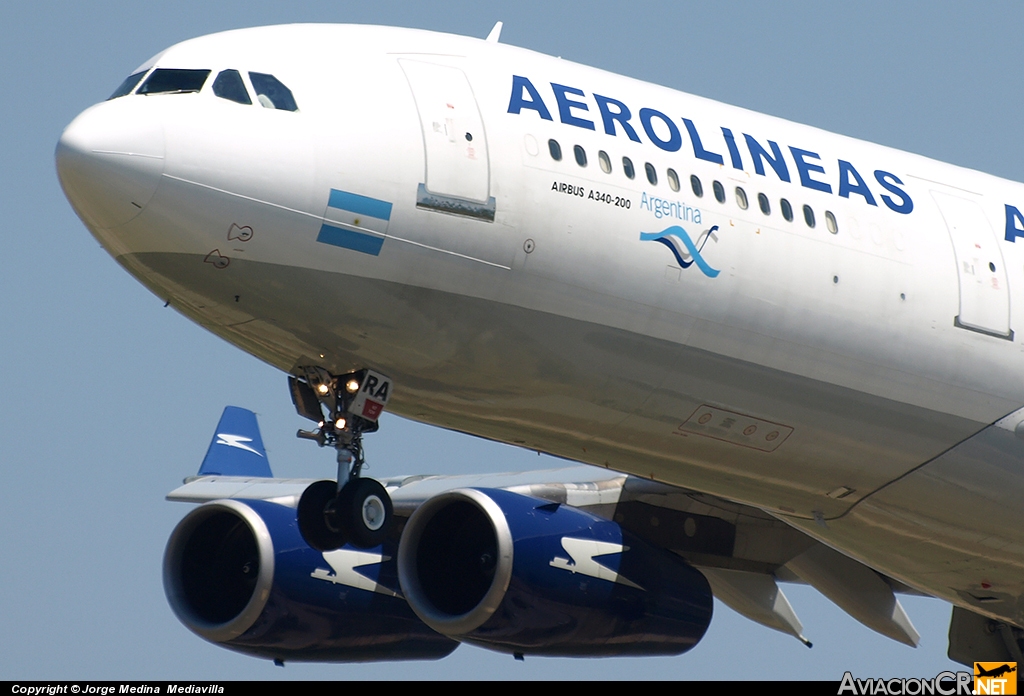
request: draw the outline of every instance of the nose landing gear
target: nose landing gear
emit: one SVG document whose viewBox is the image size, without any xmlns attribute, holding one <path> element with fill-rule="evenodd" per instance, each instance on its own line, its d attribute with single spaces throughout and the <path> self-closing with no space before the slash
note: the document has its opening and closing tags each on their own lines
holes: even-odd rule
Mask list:
<svg viewBox="0 0 1024 696">
<path fill-rule="evenodd" d="M 309 546 L 320 551 L 334 550 L 343 546 L 348 542 L 348 536 L 337 515 L 337 504 L 338 493 L 336 481 L 322 480 L 310 484 L 303 493 L 299 502 L 297 515 L 300 532 Z"/>
<path fill-rule="evenodd" d="M 342 518 L 341 524 L 349 530 L 351 544 L 361 548 L 370 548 L 381 544 L 389 531 L 393 515 L 393 509 L 390 497 L 384 488 L 378 481 L 368 478 L 357 478 L 349 481 L 337 495 L 336 514 Z"/>
<path fill-rule="evenodd" d="M 290 375 L 288 384 L 298 414 L 318 423 L 314 431 L 298 430 L 297 437 L 314 440 L 321 446 L 333 446 L 337 454 L 337 481 L 318 481 L 307 487 L 299 501 L 298 518 L 300 533 L 311 547 L 321 551 L 335 550 L 348 543 L 360 548 L 371 548 L 382 543 L 390 530 L 393 519 L 392 501 L 384 487 L 374 479 L 360 477 L 364 462 L 361 435 L 378 430 L 377 420 L 388 400 L 391 388 L 391 380 L 376 372 L 365 370 L 337 377 L 318 367 L 303 368 L 305 381 Z"/>
</svg>

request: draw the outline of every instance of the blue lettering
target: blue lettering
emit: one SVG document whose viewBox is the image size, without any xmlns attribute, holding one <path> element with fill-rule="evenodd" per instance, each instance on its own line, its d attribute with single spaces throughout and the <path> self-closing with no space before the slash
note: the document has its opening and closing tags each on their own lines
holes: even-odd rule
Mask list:
<svg viewBox="0 0 1024 696">
<path fill-rule="evenodd" d="M 806 161 L 805 158 L 809 157 L 820 160 L 820 156 L 816 153 L 797 148 L 790 146 L 790 150 L 794 158 L 799 173 L 802 186 L 812 189 L 828 193 L 832 192 L 831 186 L 827 183 L 816 180 L 810 177 L 812 172 L 824 173 L 824 169 L 820 165 Z"/>
<path fill-rule="evenodd" d="M 566 95 L 585 96 L 583 91 L 572 87 L 551 83 L 555 96 L 558 107 L 561 122 L 565 124 L 571 125 L 591 130 L 595 130 L 594 122 L 581 118 L 577 117 L 571 114 L 571 108 L 577 108 L 585 111 L 589 110 L 585 102 L 572 100 Z"/>
<path fill-rule="evenodd" d="M 605 134 L 616 136 L 615 123 L 619 124 L 630 140 L 640 143 L 641 140 L 632 126 L 628 121 L 631 117 L 631 112 L 625 104 L 615 99 L 596 94 L 593 95 L 598 107 L 602 118 Z M 611 111 L 608 106 L 614 106 L 617 111 Z"/>
<path fill-rule="evenodd" d="M 869 205 L 878 206 L 870 190 L 861 176 L 850 162 L 838 159 L 839 171 L 839 187 L 838 196 L 848 198 L 851 193 L 856 193 L 862 195 Z"/>
<path fill-rule="evenodd" d="M 722 156 L 716 153 L 710 152 L 704 149 L 701 140 L 692 120 L 683 118 L 683 121 L 690 137 L 695 157 L 707 161 L 721 165 L 725 163 Z"/>
<path fill-rule="evenodd" d="M 508 113 L 520 114 L 523 108 L 534 110 L 545 120 L 553 120 L 539 93 L 528 78 L 514 75 Z M 529 94 L 529 99 L 523 98 Z"/>
<path fill-rule="evenodd" d="M 892 211 L 904 214 L 909 214 L 913 209 L 913 203 L 908 194 L 896 185 L 904 185 L 901 180 L 893 174 L 880 170 L 875 170 L 874 175 L 876 180 L 883 188 L 899 197 L 901 202 L 898 204 L 890 197 L 884 194 L 880 195 L 883 201 Z"/>
<path fill-rule="evenodd" d="M 1016 207 L 1006 204 L 1005 209 L 1006 220 L 1005 227 L 1005 240 L 1011 242 L 1015 242 L 1016 237 L 1024 237 L 1024 217 Z"/>
<path fill-rule="evenodd" d="M 675 152 L 679 150 L 682 142 L 680 133 L 675 125 L 670 118 L 661 112 L 653 109 L 646 108 L 642 108 L 639 113 L 641 122 L 647 135 L 653 143 L 661 149 L 670 152 Z M 659 119 L 667 126 L 669 133 L 669 140 L 663 140 L 658 136 L 653 127 L 652 119 L 656 117 Z"/>
<path fill-rule="evenodd" d="M 732 165 L 735 169 L 742 170 L 743 168 L 741 156 L 735 142 L 735 138 L 732 132 L 729 128 L 722 127 L 721 129 L 727 145 L 731 160 Z"/>
<path fill-rule="evenodd" d="M 771 140 L 768 141 L 771 151 L 771 156 L 751 135 L 743 134 L 754 165 L 755 172 L 760 175 L 765 176 L 764 160 L 768 162 L 780 179 L 785 182 L 791 182 L 788 168 L 777 143 Z"/>
<path fill-rule="evenodd" d="M 642 192 L 640 207 L 653 213 L 656 218 L 670 217 L 687 222 L 701 223 L 701 210 L 679 201 L 672 201 L 653 196 L 648 197 L 646 192 Z"/>
</svg>

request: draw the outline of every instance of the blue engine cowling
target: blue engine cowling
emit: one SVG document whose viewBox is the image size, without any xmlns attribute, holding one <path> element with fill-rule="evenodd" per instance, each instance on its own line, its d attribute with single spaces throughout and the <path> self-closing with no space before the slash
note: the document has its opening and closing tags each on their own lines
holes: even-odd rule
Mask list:
<svg viewBox="0 0 1024 696">
<path fill-rule="evenodd" d="M 177 525 L 168 543 L 164 559 L 164 587 L 172 610 L 187 627 L 207 640 L 249 654 L 281 660 L 358 661 L 444 658 L 459 644 L 431 630 L 418 619 L 398 592 L 395 539 L 369 552 L 347 548 L 323 554 L 308 547 L 297 529 L 296 509 L 261 500 L 219 500 L 200 505 Z"/>
<path fill-rule="evenodd" d="M 680 654 L 695 645 L 705 633 L 712 617 L 713 599 L 709 584 L 702 574 L 673 553 L 651 547 L 612 522 L 572 507 L 497 489 L 457 489 L 431 498 L 418 508 L 404 529 L 398 556 L 399 580 L 407 601 L 420 618 L 433 629 L 458 640 L 513 653 L 571 656 L 659 655 Z"/>
</svg>

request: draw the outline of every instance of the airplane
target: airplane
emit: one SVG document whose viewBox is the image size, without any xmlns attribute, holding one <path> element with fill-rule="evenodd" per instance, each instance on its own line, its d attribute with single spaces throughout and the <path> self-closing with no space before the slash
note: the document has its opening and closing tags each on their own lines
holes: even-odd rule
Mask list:
<svg viewBox="0 0 1024 696">
<path fill-rule="evenodd" d="M 338 577 L 341 549 L 379 555 L 404 523 L 440 515 L 457 483 L 408 508 L 394 483 L 363 477 L 362 436 L 374 432 L 381 411 L 586 463 L 675 491 L 698 529 L 718 529 L 717 546 L 671 549 L 705 577 L 717 597 L 754 619 L 801 637 L 777 591 L 776 580 L 804 580 L 875 630 L 910 645 L 920 639 L 895 596 L 916 591 L 954 603 L 949 655 L 958 662 L 1019 660 L 1023 625 L 1018 465 L 1024 446 L 1024 389 L 1016 370 L 1018 313 L 1009 288 L 1024 281 L 1016 238 L 1024 235 L 1024 189 L 1015 183 L 501 44 L 499 24 L 485 40 L 388 27 L 293 25 L 224 32 L 175 45 L 135 69 L 110 99 L 83 112 L 65 129 L 55 152 L 61 184 L 80 218 L 117 261 L 169 305 L 235 345 L 286 372 L 295 408 L 317 425 L 300 435 L 336 450 L 336 479 L 305 485 L 289 505 L 253 501 L 259 516 L 281 506 L 326 577 Z M 458 504 L 469 517 L 498 509 L 511 521 L 527 503 L 499 492 L 502 484 L 475 482 Z M 553 572 L 593 564 L 644 588 L 644 581 L 573 552 L 571 543 L 538 567 Z M 430 619 L 456 640 L 487 641 L 436 613 Z M 512 653 L 552 648 L 499 643 L 489 643 Z M 594 484 L 583 475 L 563 472 L 563 485 Z M 418 590 L 384 583 L 408 600 Z M 642 540 L 630 524 L 604 519 Z M 638 588 L 603 578 L 621 592 Z"/>
<path fill-rule="evenodd" d="M 1016 671 L 1016 668 L 1006 664 L 988 670 L 978 665 L 975 666 L 975 676 L 982 677 L 1001 677 L 1006 674 Z"/>
</svg>

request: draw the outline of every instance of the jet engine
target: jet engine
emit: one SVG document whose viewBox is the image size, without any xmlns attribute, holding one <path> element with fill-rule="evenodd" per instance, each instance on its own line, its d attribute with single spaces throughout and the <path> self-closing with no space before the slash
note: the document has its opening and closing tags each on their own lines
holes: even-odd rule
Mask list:
<svg viewBox="0 0 1024 696">
<path fill-rule="evenodd" d="M 571 507 L 499 489 L 457 489 L 430 498 L 417 509 L 404 529 L 398 553 L 398 571 L 402 591 L 413 610 L 430 628 L 456 639 L 511 653 L 573 656 L 648 655 L 679 654 L 694 646 L 703 636 L 712 618 L 713 598 L 705 576 L 674 554 L 653 548 L 622 529 L 618 524 Z"/>
<path fill-rule="evenodd" d="M 299 533 L 295 509 L 262 500 L 218 500 L 198 506 L 177 525 L 166 547 L 163 574 L 166 595 L 175 614 L 188 628 L 209 641 L 246 653 L 277 660 L 358 661 L 442 658 L 459 644 L 424 626 L 397 592 L 396 542 L 392 539 L 373 550 L 348 548 L 322 553 L 310 549 Z"/>
</svg>

